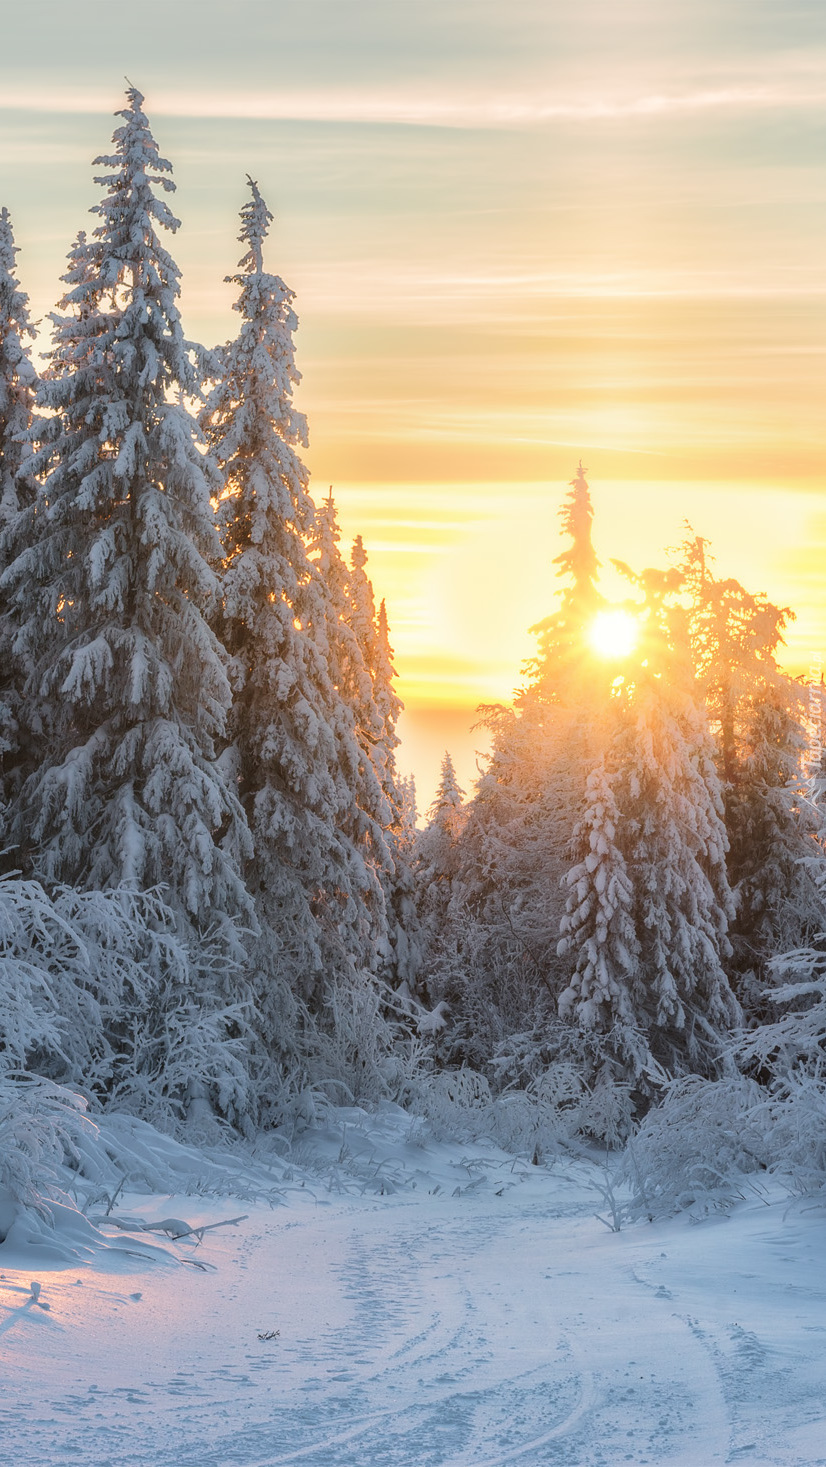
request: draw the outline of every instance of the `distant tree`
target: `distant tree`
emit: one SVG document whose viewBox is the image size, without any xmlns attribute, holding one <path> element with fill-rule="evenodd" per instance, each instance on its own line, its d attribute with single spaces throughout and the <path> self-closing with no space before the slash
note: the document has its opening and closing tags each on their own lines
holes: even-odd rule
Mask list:
<svg viewBox="0 0 826 1467">
<path fill-rule="evenodd" d="M 396 760 L 396 750 L 400 744 L 397 723 L 404 706 L 394 686 L 396 673 L 387 617 L 386 602 L 381 600 L 376 624 L 375 661 L 372 669 L 374 702 L 380 718 L 380 732 L 373 754 L 377 774 L 389 811 L 386 839 L 390 854 L 390 867 L 385 869 L 384 882 L 390 953 L 386 975 L 393 984 L 405 984 L 410 991 L 416 989 L 422 965 L 424 938 L 420 929 L 416 900 L 416 883 L 413 870 L 416 812 L 415 785 L 400 776 Z"/>
<path fill-rule="evenodd" d="M 799 715 L 800 690 L 790 682 L 787 695 L 768 693 L 765 702 L 754 707 L 746 728 L 748 751 L 738 779 L 725 790 L 726 822 L 730 840 L 729 869 L 735 895 L 736 914 L 732 929 L 736 980 L 744 1003 L 756 1017 L 765 1012 L 761 996 L 774 956 L 812 941 L 826 927 L 826 897 L 815 876 L 821 858 L 820 815 L 810 795 L 804 768 L 805 736 Z"/>
<path fill-rule="evenodd" d="M 355 639 L 361 664 L 367 675 L 366 679 L 352 683 L 352 703 L 361 745 L 375 773 L 384 799 L 392 805 L 395 799 L 394 775 L 395 763 L 394 751 L 398 744 L 394 728 L 402 705 L 393 688 L 394 673 L 385 612 L 383 634 L 379 632 L 373 587 L 366 570 L 367 555 L 362 538 L 359 534 L 354 541 L 346 584 L 346 618 L 348 629 Z M 393 818 L 389 807 L 382 813 L 386 824 Z"/>
<path fill-rule="evenodd" d="M 418 801 L 415 777 L 411 775 L 399 775 L 398 784 L 400 799 L 400 827 L 405 841 L 410 847 L 414 843 L 418 819 Z"/>
<path fill-rule="evenodd" d="M 207 621 L 218 589 L 213 564 L 219 552 L 209 500 L 215 485 L 197 443 L 197 428 L 180 397 L 198 391 L 198 352 L 183 339 L 177 305 L 179 274 L 157 233 L 179 225 L 155 190 L 171 191 L 170 164 L 160 157 L 136 88 L 130 86 L 111 154 L 97 159 L 104 198 L 93 210 L 101 220 L 89 242 L 82 235 L 73 248 L 49 363 L 38 399 L 42 411 L 33 468 L 44 477 L 43 497 L 28 521 L 27 540 L 3 577 L 28 671 L 26 698 L 38 714 L 35 767 L 12 804 L 11 823 L 21 865 L 47 881 L 95 889 L 122 886 L 141 892 L 163 883 L 180 920 L 199 933 L 220 931 L 229 951 L 241 953 L 237 924 L 250 920 L 250 905 L 239 869 L 250 847 L 243 811 L 215 761 L 231 697 L 224 657 Z"/>
<path fill-rule="evenodd" d="M 356 535 L 351 551 L 349 584 L 350 616 L 351 624 L 362 648 L 366 665 L 370 666 L 375 663 L 376 620 L 374 591 L 366 570 L 368 558 L 361 535 Z"/>
<path fill-rule="evenodd" d="M 600 564 L 592 543 L 593 506 L 581 461 L 560 511 L 561 529 L 570 542 L 552 563 L 559 567 L 556 573 L 563 581 L 560 603 L 556 611 L 530 629 L 538 638 L 537 656 L 527 665 L 533 681 L 545 696 L 555 701 L 577 700 L 582 692 L 583 657 L 588 624 L 603 604 L 603 599 L 595 585 Z"/>
<path fill-rule="evenodd" d="M 580 460 L 574 481 L 570 481 L 570 492 L 560 513 L 563 534 L 568 536 L 571 543 L 553 562 L 561 568 L 557 574 L 570 582 L 565 596 L 566 603 L 584 614 L 601 603 L 602 598 L 595 587 L 600 563 L 593 548 L 592 539 L 593 508 L 583 466 Z"/>
<path fill-rule="evenodd" d="M 460 861 L 465 902 L 487 933 L 483 948 L 498 975 L 493 988 L 522 1025 L 566 985 L 567 971 L 556 952 L 565 899 L 560 885 L 570 865 L 570 844 L 589 772 L 601 750 L 600 710 L 608 696 L 610 680 L 605 667 L 596 666 L 588 644 L 588 627 L 603 601 L 595 585 L 599 564 L 592 542 L 593 507 L 581 462 L 559 512 L 566 545 L 553 561 L 560 581 L 558 608 L 531 629 L 537 637 L 537 655 L 526 664 L 527 683 L 516 692 L 512 708 L 493 706 L 479 711 L 493 738 L 490 758 L 468 810 Z"/>
<path fill-rule="evenodd" d="M 453 891 L 453 882 L 459 871 L 459 841 L 467 816 L 463 791 L 459 785 L 451 756 L 446 750 L 442 760 L 439 783 L 428 813 L 428 823 L 416 840 L 416 859 L 420 906 L 424 921 L 431 930 L 438 932 L 446 921 Z"/>
<path fill-rule="evenodd" d="M 724 971 L 730 952 L 727 931 L 734 912 L 725 866 L 726 841 L 721 793 L 702 714 L 687 695 L 674 697 L 670 690 L 649 685 L 640 695 L 629 719 L 622 751 L 623 789 L 620 797 L 624 826 L 623 843 L 634 894 L 635 929 L 640 946 L 640 972 L 646 1000 L 641 1016 L 655 1056 L 672 1074 L 683 1069 L 713 1073 L 721 1055 L 725 1036 L 741 1015 Z"/>
<path fill-rule="evenodd" d="M 394 815 L 401 808 L 401 798 L 395 752 L 401 742 L 396 728 L 404 705 L 393 684 L 397 676 L 394 663 L 394 652 L 391 643 L 385 599 L 380 603 L 376 624 L 375 659 L 372 670 L 373 682 L 373 695 L 381 723 L 381 730 L 374 756 L 381 784 L 394 807 Z"/>
</svg>

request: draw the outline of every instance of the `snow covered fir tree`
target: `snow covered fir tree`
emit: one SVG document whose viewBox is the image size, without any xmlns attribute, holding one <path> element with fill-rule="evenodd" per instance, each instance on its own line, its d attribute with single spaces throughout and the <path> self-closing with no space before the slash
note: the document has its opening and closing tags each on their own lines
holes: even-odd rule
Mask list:
<svg viewBox="0 0 826 1467">
<path fill-rule="evenodd" d="M 238 334 L 210 352 L 186 339 L 179 311 L 180 274 L 172 257 L 171 165 L 160 155 L 137 89 L 130 86 L 109 153 L 96 159 L 94 226 L 72 243 L 48 350 L 38 358 L 9 212 L 0 213 L 0 1073 L 13 1086 L 22 1072 L 68 1087 L 101 1112 L 129 1111 L 167 1129 L 233 1136 L 302 1125 L 328 1105 L 396 1101 L 443 1129 L 477 1128 L 536 1158 L 567 1142 L 621 1144 L 665 1115 L 680 1085 L 713 1109 L 757 1094 L 773 1136 L 803 1091 L 826 1099 L 822 1070 L 826 949 L 823 768 L 807 759 L 823 696 L 786 675 L 776 660 L 790 612 L 714 573 L 709 545 L 692 531 L 664 569 L 620 566 L 628 595 L 612 606 L 602 590 L 588 477 L 581 462 L 561 502 L 559 542 L 548 546 L 548 609 L 513 703 L 480 708 L 492 750 L 468 798 L 446 752 L 437 794 L 421 827 L 399 740 L 400 703 L 386 602 L 377 605 L 361 535 L 345 554 L 332 489 L 315 501 L 303 459 L 309 425 L 297 406 L 294 292 L 268 268 L 273 215 L 252 178 L 240 214 L 241 259 L 231 275 Z"/>
<path fill-rule="evenodd" d="M 167 965 L 156 951 L 146 1002 L 165 1025 L 186 1010 L 194 1033 L 215 1015 L 203 1056 L 179 1033 L 193 1063 L 177 1104 L 184 1116 L 207 1097 L 219 1113 L 243 1119 L 267 1103 L 261 1087 L 276 1085 L 270 1057 L 294 1054 L 304 1001 L 337 976 L 367 985 L 388 945 L 382 874 L 389 863 L 380 775 L 364 757 L 351 690 L 337 687 L 330 645 L 330 592 L 308 554 L 316 513 L 294 445 L 307 431 L 289 398 L 295 380 L 290 292 L 263 270 L 261 250 L 270 217 L 256 187 L 242 215 L 241 336 L 211 357 L 184 340 L 177 305 L 179 273 L 159 234 L 179 227 L 162 195 L 174 187 L 133 87 L 110 155 L 97 159 L 104 199 L 93 211 L 102 222 L 73 246 L 49 356 L 35 402 L 24 297 L 14 278 L 10 227 L 4 213 L 3 304 L 8 316 L 4 365 L 2 635 L 9 654 L 4 702 L 4 860 L 28 891 L 105 893 L 149 920 L 149 941 L 167 937 Z M 386 782 L 397 703 L 374 728 Z M 214 383 L 202 410 L 208 449 L 185 402 L 203 398 L 208 372 Z M 366 681 L 387 703 L 390 669 L 377 665 Z M 133 1018 L 126 995 L 122 1012 L 111 1016 L 110 1045 Z M 242 1047 L 246 1074 L 239 1090 L 236 1057 Z M 217 1040 L 225 1047 L 226 1075 L 218 1071 Z M 179 1055 L 169 1053 L 169 1070 L 180 1077 Z"/>
</svg>

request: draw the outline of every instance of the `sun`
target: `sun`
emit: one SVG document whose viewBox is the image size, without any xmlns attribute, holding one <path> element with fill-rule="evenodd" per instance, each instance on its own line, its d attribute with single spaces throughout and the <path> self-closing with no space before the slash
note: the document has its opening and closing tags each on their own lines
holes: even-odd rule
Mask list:
<svg viewBox="0 0 826 1467">
<path fill-rule="evenodd" d="M 636 619 L 624 610 L 604 610 L 596 615 L 588 630 L 588 640 L 594 652 L 604 658 L 620 659 L 629 655 L 637 644 L 639 628 Z"/>
</svg>

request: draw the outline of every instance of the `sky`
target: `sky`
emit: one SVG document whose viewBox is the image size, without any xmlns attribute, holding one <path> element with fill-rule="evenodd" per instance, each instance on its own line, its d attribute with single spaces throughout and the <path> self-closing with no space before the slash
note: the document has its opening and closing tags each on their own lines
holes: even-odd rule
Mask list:
<svg viewBox="0 0 826 1467">
<path fill-rule="evenodd" d="M 187 335 L 211 345 L 233 334 L 232 289 L 223 282 L 238 260 L 238 215 L 251 173 L 275 214 L 266 263 L 296 291 L 299 406 L 310 419 L 309 466 L 317 499 L 332 485 L 345 537 L 363 534 L 377 596 L 386 598 L 403 700 L 401 769 L 416 774 L 421 808 L 428 806 L 446 746 L 469 788 L 485 735 L 472 731 L 477 704 L 509 699 L 534 642 L 527 629 L 554 608 L 559 506 L 580 459 L 587 469 L 595 506 L 594 538 L 600 559 L 660 565 L 688 522 L 712 542 L 717 571 L 796 610 L 783 658 L 796 674 L 826 659 L 826 483 L 826 7 L 818 0 L 586 0 L 416 0 L 234 0 L 72 0 L 5 1 L 0 59 L 0 201 L 13 213 L 20 279 L 39 319 L 55 306 L 67 248 L 97 196 L 91 159 L 107 149 L 127 78 L 141 89 L 160 149 L 173 163 L 181 228 L 172 247 L 183 274 L 182 308 Z M 620 594 L 610 570 L 602 589 Z"/>
</svg>

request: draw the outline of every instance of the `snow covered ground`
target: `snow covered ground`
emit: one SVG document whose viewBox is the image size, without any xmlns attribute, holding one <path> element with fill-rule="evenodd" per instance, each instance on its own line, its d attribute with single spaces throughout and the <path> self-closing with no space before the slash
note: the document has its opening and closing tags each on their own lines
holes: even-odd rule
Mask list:
<svg viewBox="0 0 826 1467">
<path fill-rule="evenodd" d="M 282 1467 L 499 1467 L 504 1464 L 612 1467 L 624 1463 L 711 1467 L 712 1463 L 826 1465 L 826 1213 L 774 1193 L 739 1204 L 732 1215 L 694 1224 L 687 1217 L 610 1232 L 593 1215 L 604 1207 L 585 1166 L 562 1160 L 546 1171 L 487 1148 L 437 1144 L 411 1119 L 390 1106 L 376 1118 L 349 1111 L 286 1166 L 271 1201 L 233 1196 L 122 1196 L 104 1225 L 109 1245 L 77 1249 L 80 1262 L 58 1267 L 44 1249 L 0 1247 L 0 1456 L 14 1467 Z M 172 1240 L 167 1233 L 137 1234 L 112 1227 L 110 1219 L 181 1220 L 196 1228 L 244 1215 L 242 1221 Z"/>
</svg>

